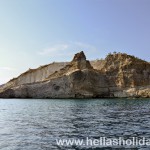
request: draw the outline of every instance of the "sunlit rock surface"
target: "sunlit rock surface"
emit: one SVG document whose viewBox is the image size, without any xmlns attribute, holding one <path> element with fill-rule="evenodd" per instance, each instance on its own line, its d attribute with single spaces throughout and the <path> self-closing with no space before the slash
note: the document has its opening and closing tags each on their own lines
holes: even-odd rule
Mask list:
<svg viewBox="0 0 150 150">
<path fill-rule="evenodd" d="M 119 97 L 150 97 L 150 63 L 129 55 L 120 53 L 108 54 L 105 60 L 100 60 L 90 61 L 86 60 L 86 56 L 82 50 L 81 52 L 76 54 L 71 62 L 52 63 L 48 65 L 42 66 L 36 69 L 31 69 L 22 74 L 18 77 L 13 79 L 4 85 L 0 87 L 0 97 L 3 98 L 84 98 Z"/>
</svg>

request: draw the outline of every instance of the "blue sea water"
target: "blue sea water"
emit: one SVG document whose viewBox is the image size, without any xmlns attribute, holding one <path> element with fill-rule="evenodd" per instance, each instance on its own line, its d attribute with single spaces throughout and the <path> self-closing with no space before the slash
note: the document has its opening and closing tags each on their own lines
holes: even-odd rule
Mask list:
<svg viewBox="0 0 150 150">
<path fill-rule="evenodd" d="M 150 147 L 146 146 L 131 146 L 126 147 L 122 146 L 118 147 L 104 146 L 105 147 L 95 146 L 86 146 L 84 145 L 80 146 L 76 145 L 68 146 L 59 146 L 56 141 L 56 139 L 86 139 L 87 137 L 91 139 L 99 139 L 99 137 L 113 138 L 122 137 L 126 138 L 135 137 L 141 137 L 150 138 L 150 99 L 45 99 L 0 99 L 0 150 L 67 150 L 98 150 L 105 149 L 103 150 L 112 149 L 134 149 L 149 150 Z"/>
</svg>

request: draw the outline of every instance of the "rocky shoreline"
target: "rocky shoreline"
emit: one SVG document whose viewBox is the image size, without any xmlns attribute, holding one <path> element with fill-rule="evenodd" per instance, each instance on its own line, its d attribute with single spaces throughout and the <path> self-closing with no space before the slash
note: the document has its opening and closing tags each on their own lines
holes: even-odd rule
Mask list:
<svg viewBox="0 0 150 150">
<path fill-rule="evenodd" d="M 70 63 L 66 62 L 62 63 L 54 63 L 40 67 L 36 69 L 30 69 L 18 77 L 11 80 L 7 83 L 0 87 L 0 98 L 129 98 L 150 98 L 150 63 L 130 55 L 119 53 L 108 54 L 105 60 L 90 61 L 86 60 L 86 57 L 83 51 L 79 53 L 75 54 L 74 58 Z"/>
</svg>

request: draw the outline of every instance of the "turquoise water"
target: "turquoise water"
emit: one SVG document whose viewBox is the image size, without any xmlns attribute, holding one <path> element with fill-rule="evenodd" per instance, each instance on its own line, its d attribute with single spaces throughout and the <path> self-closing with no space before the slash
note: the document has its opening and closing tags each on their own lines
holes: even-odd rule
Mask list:
<svg viewBox="0 0 150 150">
<path fill-rule="evenodd" d="M 107 149 L 105 148 L 101 148 L 98 146 L 91 147 L 72 145 L 74 146 L 58 146 L 55 139 L 66 139 L 70 138 L 83 139 L 87 137 L 97 139 L 100 137 L 124 137 L 126 138 L 135 136 L 138 137 L 145 137 L 150 138 L 150 99 L 140 99 L 136 100 L 122 99 L 89 99 L 83 100 L 77 99 L 70 100 L 68 99 L 66 100 L 62 99 L 48 100 L 39 99 L 41 100 L 31 99 L 0 99 L 0 150 L 60 150 L 58 149 L 66 150 L 95 149 L 95 150 L 102 149 Z M 136 146 L 129 149 L 150 149 L 150 147 L 142 146 Z M 122 146 L 118 149 L 124 149 Z M 109 149 L 113 149 L 110 147 L 106 148 Z"/>
</svg>

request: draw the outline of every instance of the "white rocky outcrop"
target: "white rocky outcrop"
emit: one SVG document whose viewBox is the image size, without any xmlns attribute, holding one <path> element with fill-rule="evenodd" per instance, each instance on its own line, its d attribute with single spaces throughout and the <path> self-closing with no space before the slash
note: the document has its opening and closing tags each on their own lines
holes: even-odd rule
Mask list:
<svg viewBox="0 0 150 150">
<path fill-rule="evenodd" d="M 0 88 L 0 97 L 5 98 L 58 98 L 84 98 L 107 97 L 143 97 L 145 98 L 150 97 L 150 64 L 147 62 L 129 55 L 120 53 L 116 54 L 109 54 L 105 60 L 95 61 L 89 62 L 83 52 L 80 52 L 75 55 L 73 59 L 70 63 L 55 63 L 43 66 L 36 69 L 31 69 L 26 72 L 22 74 L 18 77 L 10 81 L 1 87 Z M 95 65 L 97 61 L 97 66 Z"/>
</svg>

